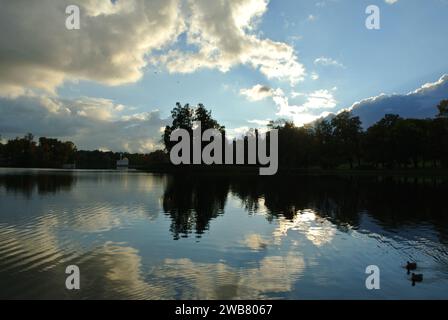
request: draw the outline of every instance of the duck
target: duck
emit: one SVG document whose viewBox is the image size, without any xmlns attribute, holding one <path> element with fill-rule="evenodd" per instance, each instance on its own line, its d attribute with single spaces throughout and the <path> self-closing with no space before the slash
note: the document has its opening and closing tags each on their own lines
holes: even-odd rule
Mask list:
<svg viewBox="0 0 448 320">
<path fill-rule="evenodd" d="M 410 271 L 411 270 L 416 270 L 417 268 L 417 263 L 415 262 L 411 262 L 407 261 L 406 270 L 407 268 L 407 272 L 409 275 Z"/>
<path fill-rule="evenodd" d="M 414 285 L 415 287 L 415 282 L 422 282 L 423 280 L 423 274 L 418 274 L 412 273 L 411 278 L 413 287 Z"/>
</svg>

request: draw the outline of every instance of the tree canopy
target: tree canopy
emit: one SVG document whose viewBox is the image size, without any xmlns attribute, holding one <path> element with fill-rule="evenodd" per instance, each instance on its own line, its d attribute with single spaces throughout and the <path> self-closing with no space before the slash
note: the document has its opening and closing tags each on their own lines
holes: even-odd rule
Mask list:
<svg viewBox="0 0 448 320">
<path fill-rule="evenodd" d="M 169 152 L 174 144 L 170 140 L 170 136 L 173 131 L 177 129 L 185 129 L 191 134 L 193 130 L 193 123 L 197 121 L 201 122 L 201 133 L 208 129 L 216 129 L 220 131 L 225 135 L 225 127 L 219 124 L 212 116 L 210 110 L 207 110 L 203 104 L 199 104 L 196 108 L 191 107 L 188 103 L 183 106 L 177 101 L 176 105 L 171 112 L 172 122 L 171 126 L 166 126 L 162 138 L 166 150 Z"/>
</svg>

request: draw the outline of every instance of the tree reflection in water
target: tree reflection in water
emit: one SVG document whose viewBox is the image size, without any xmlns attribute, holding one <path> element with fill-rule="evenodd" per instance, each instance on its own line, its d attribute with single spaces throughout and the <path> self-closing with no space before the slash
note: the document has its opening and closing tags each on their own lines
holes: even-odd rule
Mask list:
<svg viewBox="0 0 448 320">
<path fill-rule="evenodd" d="M 249 213 L 264 213 L 269 221 L 280 218 L 292 221 L 302 212 L 309 209 L 316 213 L 319 219 L 325 219 L 336 225 L 339 230 L 358 229 L 360 225 L 360 218 L 364 212 L 373 217 L 385 229 L 393 229 L 408 224 L 420 224 L 427 223 L 433 225 L 435 230 L 439 231 L 440 241 L 448 242 L 444 235 L 447 234 L 448 217 L 444 213 L 445 199 L 448 189 L 448 179 L 439 177 L 379 176 L 313 176 L 309 175 L 268 177 L 248 176 L 226 176 L 176 175 L 168 178 L 163 198 L 163 209 L 171 218 L 171 232 L 176 240 L 194 232 L 199 238 L 209 227 L 210 221 L 223 213 L 229 195 L 236 196 Z"/>
</svg>

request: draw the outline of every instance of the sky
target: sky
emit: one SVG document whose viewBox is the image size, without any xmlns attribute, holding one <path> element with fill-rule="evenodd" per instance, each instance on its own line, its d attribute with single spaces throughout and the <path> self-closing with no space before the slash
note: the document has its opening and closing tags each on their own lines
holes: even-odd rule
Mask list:
<svg viewBox="0 0 448 320">
<path fill-rule="evenodd" d="M 47 0 L 34 1 L 18 0 L 0 0 L 0 134 L 4 140 L 30 132 L 37 136 L 47 136 L 75 142 L 79 149 L 94 149 L 135 152 L 147 152 L 160 148 L 161 130 L 169 123 L 170 111 L 177 103 L 204 104 L 231 135 L 241 134 L 252 127 L 264 127 L 268 121 L 283 118 L 300 125 L 367 101 L 376 101 L 375 97 L 396 96 L 414 97 L 408 93 L 438 84 L 448 71 L 448 45 L 446 17 L 448 13 L 448 0 L 231 0 L 227 1 L 191 0 Z M 77 5 L 80 9 L 80 30 L 68 30 L 65 25 L 67 5 Z M 367 29 L 365 22 L 369 15 L 365 10 L 370 4 L 379 7 L 380 29 Z"/>
</svg>

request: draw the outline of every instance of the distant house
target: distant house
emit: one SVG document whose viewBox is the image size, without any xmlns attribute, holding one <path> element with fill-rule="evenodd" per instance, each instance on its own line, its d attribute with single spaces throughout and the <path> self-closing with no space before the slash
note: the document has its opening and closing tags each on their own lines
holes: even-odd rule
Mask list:
<svg viewBox="0 0 448 320">
<path fill-rule="evenodd" d="M 76 169 L 76 164 L 74 163 L 66 163 L 68 164 L 63 164 L 62 168 L 65 169 Z"/>
<path fill-rule="evenodd" d="M 116 165 L 117 170 L 127 170 L 129 166 L 129 159 L 125 157 L 123 159 L 123 157 L 119 160 L 117 160 Z"/>
</svg>

